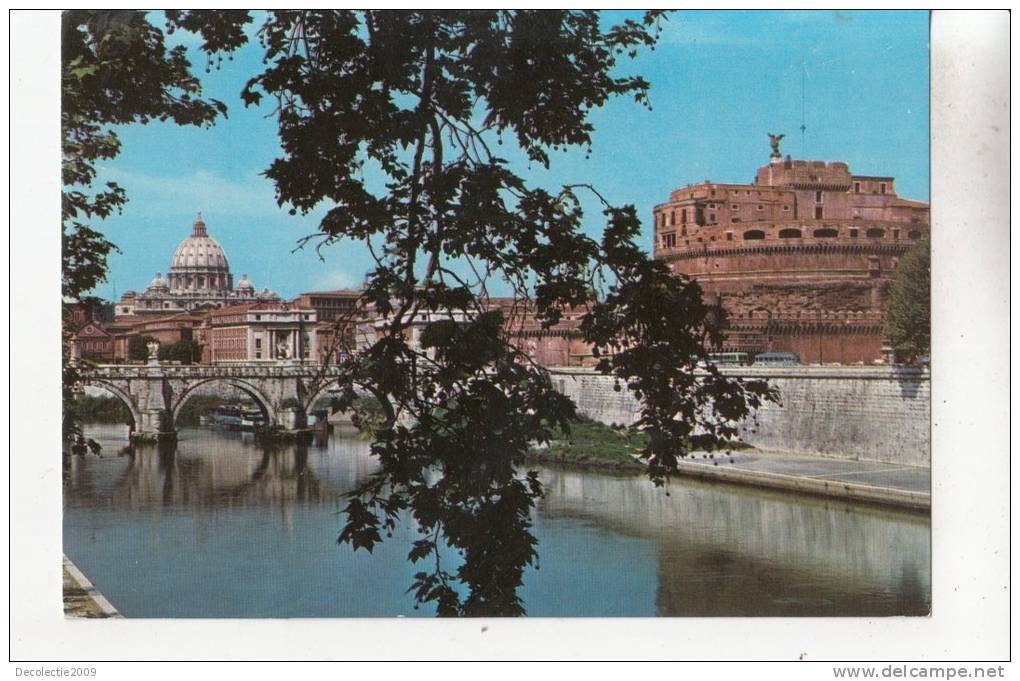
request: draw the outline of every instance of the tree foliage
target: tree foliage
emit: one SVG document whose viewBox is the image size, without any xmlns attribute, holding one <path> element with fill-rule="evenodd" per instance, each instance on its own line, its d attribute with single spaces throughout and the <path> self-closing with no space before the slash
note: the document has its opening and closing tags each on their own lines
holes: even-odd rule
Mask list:
<svg viewBox="0 0 1020 681">
<path fill-rule="evenodd" d="M 202 345 L 195 340 L 183 339 L 173 343 L 161 346 L 159 352 L 159 359 L 169 361 L 179 362 L 182 364 L 190 364 L 200 362 L 202 355 Z"/>
<path fill-rule="evenodd" d="M 241 95 L 247 104 L 274 101 L 283 153 L 265 172 L 276 184 L 278 203 L 304 213 L 324 203 L 331 207 L 319 226 L 327 243 L 342 237 L 364 241 L 376 259 L 360 301 L 388 320 L 383 334 L 370 348 L 345 360 L 340 400 L 348 407 L 362 390 L 377 397 L 386 417 L 371 446 L 382 467 L 350 500 L 340 541 L 369 550 L 408 512 L 422 535 L 407 557 L 423 567 L 410 586 L 417 601 L 435 603 L 440 615 L 512 615 L 524 612 L 517 592 L 525 569 L 537 559 L 530 517 L 542 489 L 536 472 L 523 470 L 524 455 L 533 443 L 549 441 L 555 429 L 567 429 L 576 415 L 573 403 L 554 389 L 548 373 L 512 342 L 516 304 L 508 316 L 483 305 L 490 278 L 502 278 L 546 326 L 557 323 L 567 309 L 585 309 L 581 332 L 601 358 L 598 368 L 635 392 L 643 404 L 638 427 L 650 435 L 643 456 L 656 483 L 670 474 L 695 435 L 722 443 L 736 436 L 735 423 L 772 393 L 763 385 L 744 385 L 724 378 L 703 360 L 704 308 L 697 285 L 674 276 L 637 246 L 640 225 L 633 207 L 602 204 L 606 227 L 600 240 L 584 233 L 580 185 L 549 190 L 529 186 L 494 150 L 510 135 L 532 161 L 548 166 L 552 149 L 591 145 L 590 112 L 620 94 L 648 104 L 648 83 L 640 77 L 615 75 L 616 60 L 655 43 L 662 14 L 655 11 L 604 29 L 599 13 L 587 11 L 340 11 L 271 11 L 258 33 L 267 68 L 251 78 Z M 416 344 L 407 329 L 423 316 L 428 320 Z M 382 192 L 365 180 L 367 170 L 386 176 Z M 219 45 L 203 31 L 209 49 Z"/>
<path fill-rule="evenodd" d="M 62 140 L 62 292 L 65 300 L 96 304 L 88 294 L 106 278 L 108 255 L 117 248 L 92 224 L 120 211 L 127 200 L 124 189 L 112 181 L 97 186 L 97 162 L 117 157 L 121 143 L 112 125 L 170 120 L 183 125 L 208 125 L 227 110 L 222 102 L 201 99 L 201 85 L 191 73 L 184 47 L 166 48 L 163 33 L 146 19 L 145 13 L 132 10 L 69 10 L 62 14 L 61 126 Z M 64 438 L 77 453 L 97 446 L 84 440 L 73 414 L 64 408 Z M 65 351 L 63 367 L 64 405 L 69 405 L 80 377 Z M 235 24 L 242 15 L 233 15 L 230 24 Z"/>
<path fill-rule="evenodd" d="M 532 162 L 548 166 L 554 149 L 591 146 L 593 129 L 588 115 L 616 95 L 649 105 L 646 80 L 616 73 L 617 61 L 655 43 L 663 13 L 655 11 L 609 26 L 593 11 L 269 11 L 257 34 L 265 64 L 240 93 L 246 104 L 273 103 L 282 151 L 265 173 L 276 185 L 278 203 L 296 213 L 327 205 L 318 248 L 343 238 L 362 241 L 375 258 L 358 304 L 387 320 L 373 344 L 359 352 L 345 352 L 336 406 L 349 409 L 365 391 L 378 401 L 381 412 L 371 449 L 381 468 L 351 496 L 339 540 L 369 551 L 408 516 L 420 533 L 407 558 L 420 567 L 409 588 L 418 603 L 434 603 L 440 615 L 517 615 L 524 611 L 518 592 L 525 570 L 538 559 L 530 519 L 543 485 L 523 464 L 529 447 L 568 429 L 577 415 L 572 401 L 554 389 L 550 376 L 517 342 L 522 310 L 551 327 L 569 312 L 582 312 L 581 333 L 599 359 L 598 369 L 635 393 L 642 405 L 637 427 L 645 433 L 644 457 L 652 480 L 662 485 L 695 439 L 722 447 L 736 436 L 736 423 L 773 393 L 766 385 L 727 380 L 705 358 L 706 310 L 697 284 L 672 274 L 638 245 L 640 224 L 633 206 L 613 206 L 586 184 L 548 189 L 529 185 L 497 151 L 510 138 Z M 245 15 L 179 11 L 168 14 L 171 27 L 197 31 L 210 55 L 243 45 Z M 587 235 L 582 204 L 587 196 L 597 198 L 605 225 L 599 238 Z M 513 305 L 499 310 L 486 304 L 490 282 L 502 280 L 513 292 Z"/>
<path fill-rule="evenodd" d="M 931 282 L 930 265 L 930 244 L 927 239 L 917 243 L 900 261 L 897 267 L 895 279 L 891 285 L 885 311 L 885 333 L 891 344 L 898 361 L 913 363 L 920 357 L 929 353 L 931 344 L 930 295 Z"/>
<path fill-rule="evenodd" d="M 134 335 L 129 338 L 127 346 L 127 359 L 137 361 L 143 361 L 147 359 L 149 354 L 148 347 L 148 343 L 156 341 L 152 336 Z"/>
</svg>

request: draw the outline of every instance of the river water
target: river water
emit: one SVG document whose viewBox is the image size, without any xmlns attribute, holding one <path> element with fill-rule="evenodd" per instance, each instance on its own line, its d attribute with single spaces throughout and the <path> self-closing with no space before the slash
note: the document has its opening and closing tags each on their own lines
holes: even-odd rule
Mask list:
<svg viewBox="0 0 1020 681">
<path fill-rule="evenodd" d="M 346 493 L 375 468 L 366 443 L 350 435 L 335 434 L 318 444 L 282 446 L 267 452 L 246 435 L 203 429 L 181 430 L 177 445 L 128 447 L 125 426 L 93 425 L 87 431 L 104 445 L 103 457 L 74 458 L 64 486 L 64 551 L 126 617 L 318 617 L 429 616 L 435 612 L 424 606 L 416 610 L 407 590 L 416 568 L 405 560 L 416 531 L 407 522 L 370 554 L 336 543 Z M 547 491 L 534 517 L 541 568 L 528 570 L 520 593 L 530 616 L 846 616 L 921 615 L 930 611 L 930 523 L 927 517 L 828 500 L 692 480 L 673 481 L 666 494 L 643 477 L 547 468 L 539 470 Z"/>
</svg>

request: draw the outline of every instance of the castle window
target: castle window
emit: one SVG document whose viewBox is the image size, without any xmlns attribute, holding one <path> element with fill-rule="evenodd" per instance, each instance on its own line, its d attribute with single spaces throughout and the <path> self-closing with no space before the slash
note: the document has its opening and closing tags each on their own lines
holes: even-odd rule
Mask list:
<svg viewBox="0 0 1020 681">
<path fill-rule="evenodd" d="M 764 206 L 760 204 L 758 205 L 757 206 L 757 210 L 761 211 L 764 210 Z"/>
<path fill-rule="evenodd" d="M 815 200 L 818 204 L 823 202 L 823 192 L 819 190 L 815 192 Z"/>
<path fill-rule="evenodd" d="M 854 182 L 854 193 L 860 193 L 861 186 L 861 182 Z"/>
<path fill-rule="evenodd" d="M 916 240 L 920 238 L 922 233 L 918 230 L 911 230 L 908 234 L 908 238 L 912 240 Z"/>
<path fill-rule="evenodd" d="M 735 211 L 739 211 L 740 207 L 738 204 L 732 204 L 731 206 L 731 210 Z"/>
<path fill-rule="evenodd" d="M 858 229 L 856 228 L 852 228 L 849 230 L 849 234 L 850 238 L 857 238 L 858 236 Z"/>
<path fill-rule="evenodd" d="M 261 315 L 257 314 L 255 316 L 255 320 L 258 321 L 262 320 L 261 319 Z"/>
<path fill-rule="evenodd" d="M 814 215 L 815 219 L 822 219 L 823 217 L 823 207 L 821 206 L 816 206 L 814 211 Z"/>
<path fill-rule="evenodd" d="M 839 235 L 837 229 L 825 228 L 814 230 L 813 235 L 816 238 L 835 238 Z"/>
<path fill-rule="evenodd" d="M 740 223 L 741 221 L 742 220 L 738 217 L 735 216 L 731 218 L 731 222 L 734 223 Z"/>
<path fill-rule="evenodd" d="M 683 226 L 681 230 L 681 236 L 687 236 L 687 230 L 686 226 Z"/>
<path fill-rule="evenodd" d="M 662 236 L 662 241 L 663 247 L 668 248 L 675 248 L 676 244 L 676 233 L 669 233 Z"/>
<path fill-rule="evenodd" d="M 675 211 L 671 211 L 669 215 L 669 225 L 672 226 L 675 224 Z"/>
<path fill-rule="evenodd" d="M 790 206 L 788 205 L 784 205 L 783 208 L 784 211 L 788 211 L 790 210 Z"/>
<path fill-rule="evenodd" d="M 681 210 L 681 223 L 686 225 L 687 221 L 687 212 L 686 208 L 685 208 Z"/>
<path fill-rule="evenodd" d="M 886 183 L 882 182 L 884 183 L 880 183 L 880 193 L 885 195 L 887 187 Z"/>
<path fill-rule="evenodd" d="M 900 230 L 898 229 L 892 229 L 893 239 L 898 240 L 900 237 Z"/>
<path fill-rule="evenodd" d="M 787 228 L 787 229 L 780 230 L 779 235 L 778 233 L 779 238 L 802 238 L 802 232 L 798 229 Z"/>
<path fill-rule="evenodd" d="M 866 231 L 866 238 L 883 238 L 885 233 L 883 229 L 879 228 L 871 228 Z"/>
<path fill-rule="evenodd" d="M 763 230 L 748 230 L 743 233 L 743 240 L 761 240 L 765 239 L 765 234 Z"/>
<path fill-rule="evenodd" d="M 733 232 L 731 231 L 727 231 L 726 234 L 726 240 L 728 241 L 732 241 L 733 239 Z"/>
</svg>

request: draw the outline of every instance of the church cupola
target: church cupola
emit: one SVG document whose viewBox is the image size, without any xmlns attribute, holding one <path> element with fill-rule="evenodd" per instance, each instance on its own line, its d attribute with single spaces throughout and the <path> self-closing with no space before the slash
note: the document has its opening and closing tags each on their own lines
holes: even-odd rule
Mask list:
<svg viewBox="0 0 1020 681">
<path fill-rule="evenodd" d="M 192 237 L 207 237 L 206 225 L 202 218 L 201 213 L 198 213 L 196 220 L 193 224 L 193 228 Z"/>
</svg>

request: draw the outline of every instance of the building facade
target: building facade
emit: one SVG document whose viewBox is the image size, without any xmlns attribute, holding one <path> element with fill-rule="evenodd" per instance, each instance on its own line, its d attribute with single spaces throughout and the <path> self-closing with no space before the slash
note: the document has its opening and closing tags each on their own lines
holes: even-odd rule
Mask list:
<svg viewBox="0 0 1020 681">
<path fill-rule="evenodd" d="M 674 273 L 694 278 L 704 290 L 706 302 L 720 310 L 724 332 L 723 351 L 793 351 L 807 363 L 869 363 L 880 359 L 883 342 L 883 305 L 899 260 L 914 244 L 930 236 L 928 204 L 897 197 L 893 177 L 853 175 L 846 163 L 781 159 L 776 142 L 770 163 L 759 168 L 752 184 L 701 183 L 672 191 L 668 201 L 654 207 L 655 257 L 667 263 Z"/>
<path fill-rule="evenodd" d="M 570 308 L 563 310 L 561 319 L 549 328 L 544 328 L 542 322 L 536 317 L 533 305 L 527 302 L 508 297 L 488 297 L 478 301 L 481 310 L 501 310 L 503 317 L 503 331 L 508 342 L 537 364 L 549 367 L 593 367 L 598 361 L 592 351 L 591 345 L 584 341 L 579 327 L 587 310 L 580 308 Z M 379 315 L 369 307 L 356 323 L 356 350 L 363 351 L 385 336 L 392 318 Z M 419 311 L 406 319 L 404 337 L 411 348 L 418 350 L 422 333 L 429 324 L 448 320 L 463 322 L 468 318 L 463 312 L 444 313 Z"/>
<path fill-rule="evenodd" d="M 342 289 L 343 290 L 306 292 L 299 295 L 290 303 L 295 307 L 314 310 L 318 320 L 316 335 L 317 358 L 320 364 L 336 364 L 342 362 L 354 351 L 357 325 L 360 317 L 358 306 L 361 291 Z"/>
<path fill-rule="evenodd" d="M 358 290 L 343 290 L 308 292 L 298 295 L 292 302 L 293 306 L 308 309 L 312 309 L 316 312 L 319 323 L 332 323 L 340 319 L 350 318 L 355 312 L 360 295 Z"/>
<path fill-rule="evenodd" d="M 316 314 L 314 310 L 295 307 L 288 304 L 253 303 L 220 308 L 208 312 L 205 342 L 203 348 L 203 363 L 301 360 L 318 359 Z"/>
<path fill-rule="evenodd" d="M 226 255 L 221 246 L 209 234 L 200 213 L 193 226 L 191 234 L 179 244 L 172 257 L 167 277 L 158 272 L 143 292 L 126 291 L 114 308 L 117 317 L 136 315 L 164 315 L 253 302 L 279 302 L 279 296 L 267 288 L 258 291 L 245 274 L 235 285 Z"/>
<path fill-rule="evenodd" d="M 98 321 L 89 321 L 76 331 L 71 338 L 71 357 L 76 360 L 85 360 L 100 363 L 112 362 L 114 358 L 114 336 L 105 330 Z"/>
<path fill-rule="evenodd" d="M 163 346 L 168 346 L 181 341 L 193 341 L 204 345 L 206 332 L 206 318 L 201 314 L 180 313 L 169 315 L 156 315 L 122 316 L 104 326 L 105 330 L 110 333 L 113 339 L 113 360 L 117 362 L 131 361 L 130 352 L 131 339 L 135 337 L 151 338 L 157 341 Z M 134 360 L 144 359 L 136 356 Z"/>
</svg>

